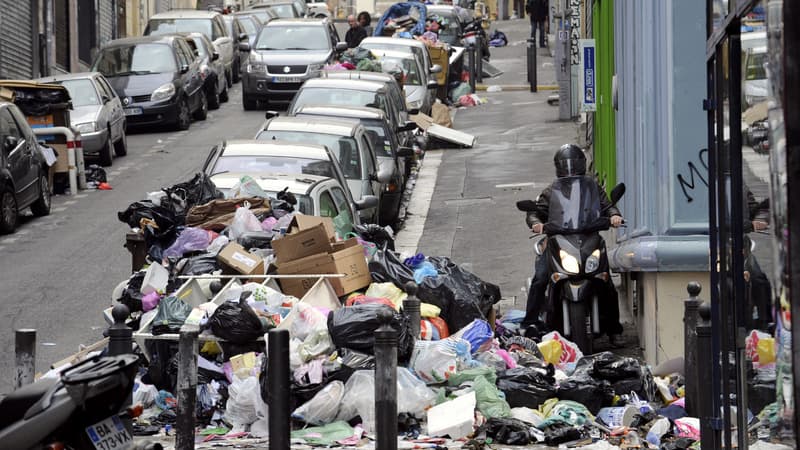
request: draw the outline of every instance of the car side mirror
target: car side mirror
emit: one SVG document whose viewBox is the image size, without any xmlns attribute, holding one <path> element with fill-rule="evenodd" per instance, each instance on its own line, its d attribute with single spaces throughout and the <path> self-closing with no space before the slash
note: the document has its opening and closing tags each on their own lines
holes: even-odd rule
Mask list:
<svg viewBox="0 0 800 450">
<path fill-rule="evenodd" d="M 437 81 L 435 80 L 429 80 L 427 83 L 427 88 L 430 89 L 438 89 L 439 86 Z"/>
<path fill-rule="evenodd" d="M 240 35 L 239 33 L 238 39 L 241 41 L 247 40 L 248 39 L 248 35 L 245 33 L 241 33 Z"/>
<path fill-rule="evenodd" d="M 183 74 L 187 73 L 189 70 L 189 65 L 182 65 L 180 68 L 180 73 Z"/>
<path fill-rule="evenodd" d="M 625 192 L 626 188 L 625 183 L 620 183 L 615 186 L 612 190 L 610 194 L 611 204 L 615 204 L 621 199 Z"/>
<path fill-rule="evenodd" d="M 239 50 L 243 52 L 247 52 L 251 51 L 251 47 L 249 43 L 250 42 L 240 42 L 238 46 Z"/>
<path fill-rule="evenodd" d="M 14 136 L 8 136 L 4 139 L 3 144 L 3 148 L 4 152 L 9 153 L 15 148 L 16 148 L 19 142 L 19 141 L 18 137 Z"/>
<path fill-rule="evenodd" d="M 408 147 L 400 147 L 397 152 L 397 156 L 401 158 L 405 158 L 410 157 L 414 155 L 414 151 L 412 148 Z"/>
<path fill-rule="evenodd" d="M 442 72 L 442 66 L 438 64 L 434 64 L 430 69 L 430 73 L 433 74 L 437 74 L 441 72 Z"/>
<path fill-rule="evenodd" d="M 418 124 L 417 123 L 412 121 L 409 121 L 399 127 L 398 130 L 400 132 L 412 131 L 418 128 Z"/>
<path fill-rule="evenodd" d="M 220 56 L 218 52 L 217 53 L 216 51 L 212 53 L 212 57 L 211 59 L 212 61 L 216 61 L 218 60 Z"/>
<path fill-rule="evenodd" d="M 345 51 L 349 48 L 348 47 L 346 42 L 340 42 L 336 44 L 335 48 L 336 52 L 340 53 Z"/>
<path fill-rule="evenodd" d="M 268 120 L 272 119 L 279 116 L 279 112 L 271 110 L 270 110 L 265 113 L 265 118 Z"/>
<path fill-rule="evenodd" d="M 363 210 L 374 208 L 378 206 L 379 202 L 377 197 L 372 195 L 365 195 L 359 200 L 355 202 L 356 209 L 360 211 Z"/>
<path fill-rule="evenodd" d="M 387 165 L 379 167 L 376 175 L 374 176 L 374 180 L 384 184 L 390 182 L 392 178 L 393 174 L 393 167 Z"/>
<path fill-rule="evenodd" d="M 102 103 L 105 104 L 106 104 L 111 101 L 111 98 L 106 95 L 103 95 L 102 98 Z"/>
</svg>

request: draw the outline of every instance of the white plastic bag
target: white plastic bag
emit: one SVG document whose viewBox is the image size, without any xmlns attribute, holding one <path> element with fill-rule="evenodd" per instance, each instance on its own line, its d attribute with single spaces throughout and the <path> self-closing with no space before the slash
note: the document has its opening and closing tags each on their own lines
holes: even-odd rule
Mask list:
<svg viewBox="0 0 800 450">
<path fill-rule="evenodd" d="M 236 185 L 232 188 L 229 194 L 229 198 L 250 197 L 255 197 L 268 198 L 268 194 L 260 187 L 257 181 L 248 175 L 244 175 L 239 180 Z"/>
<path fill-rule="evenodd" d="M 298 299 L 292 296 L 286 295 L 268 286 L 258 283 L 248 283 L 243 286 L 244 292 L 252 292 L 252 296 L 254 300 L 265 303 L 271 307 L 279 307 L 285 303 L 296 303 Z"/>
<path fill-rule="evenodd" d="M 299 339 L 304 340 L 315 331 L 323 329 L 327 331 L 327 315 L 308 303 L 303 302 L 299 302 L 294 305 L 297 314 L 296 314 L 291 326 L 291 336 Z"/>
<path fill-rule="evenodd" d="M 229 236 L 231 240 L 236 240 L 243 234 L 247 232 L 257 231 L 261 231 L 261 223 L 250 209 L 250 204 L 246 201 L 245 204 L 237 209 L 229 229 Z"/>
<path fill-rule="evenodd" d="M 412 373 L 408 368 L 402 367 L 397 367 L 397 413 L 409 413 L 419 417 L 426 409 L 432 405 L 436 399 L 437 395 L 432 389 L 428 388 L 426 384 Z"/>
<path fill-rule="evenodd" d="M 299 350 L 300 356 L 303 361 L 309 361 L 321 355 L 325 355 L 331 352 L 335 349 L 330 336 L 326 327 L 316 329 L 309 333 Z"/>
<path fill-rule="evenodd" d="M 367 433 L 374 431 L 375 427 L 374 395 L 375 389 L 374 370 L 358 370 L 350 377 L 345 385 L 345 391 L 336 420 L 341 420 L 348 421 L 356 416 L 360 416 L 362 420 L 362 426 Z"/>
<path fill-rule="evenodd" d="M 254 376 L 250 376 L 244 379 L 234 377 L 233 383 L 228 387 L 229 397 L 226 406 L 225 417 L 231 424 L 233 428 L 230 432 L 237 432 L 246 431 L 246 427 L 257 421 L 257 408 L 260 397 L 260 389 L 258 379 Z"/>
<path fill-rule="evenodd" d="M 337 380 L 329 383 L 310 400 L 299 407 L 292 413 L 292 417 L 314 425 L 325 425 L 332 422 L 336 419 L 345 390 L 345 386 L 342 382 Z"/>
<path fill-rule="evenodd" d="M 150 408 L 154 404 L 158 394 L 158 389 L 153 385 L 143 383 L 139 380 L 138 379 L 133 395 L 133 404 L 141 404 L 144 409 Z"/>
<path fill-rule="evenodd" d="M 450 376 L 458 371 L 460 364 L 470 356 L 470 343 L 465 340 L 453 337 L 437 341 L 416 341 L 410 362 L 410 366 L 418 376 L 428 384 L 434 384 L 446 381 Z"/>
</svg>

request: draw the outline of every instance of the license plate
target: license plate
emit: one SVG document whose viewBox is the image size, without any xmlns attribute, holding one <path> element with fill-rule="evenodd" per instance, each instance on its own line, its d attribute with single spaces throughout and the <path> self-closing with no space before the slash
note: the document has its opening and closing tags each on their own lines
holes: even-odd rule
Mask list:
<svg viewBox="0 0 800 450">
<path fill-rule="evenodd" d="M 280 77 L 276 76 L 272 78 L 272 82 L 275 83 L 295 83 L 302 82 L 304 78 L 300 77 Z"/>
<path fill-rule="evenodd" d="M 96 450 L 124 450 L 132 448 L 133 444 L 133 438 L 131 434 L 125 427 L 123 423 L 119 417 L 115 415 L 86 428 L 86 432 L 93 444 Z"/>
<path fill-rule="evenodd" d="M 143 114 L 142 108 L 136 107 L 131 107 L 129 108 L 124 108 L 124 112 L 126 116 L 135 115 L 139 115 Z"/>
</svg>

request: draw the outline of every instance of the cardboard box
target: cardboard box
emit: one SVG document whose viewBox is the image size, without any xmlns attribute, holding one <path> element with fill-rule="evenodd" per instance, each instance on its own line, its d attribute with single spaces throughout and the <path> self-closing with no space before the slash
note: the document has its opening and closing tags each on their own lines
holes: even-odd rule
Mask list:
<svg viewBox="0 0 800 450">
<path fill-rule="evenodd" d="M 57 158 L 56 162 L 53 166 L 56 173 L 69 172 L 69 167 L 67 151 L 67 144 L 57 144 L 49 143 L 48 145 L 54 149 L 57 154 Z"/>
<path fill-rule="evenodd" d="M 250 253 L 243 247 L 236 243 L 229 243 L 218 255 L 217 260 L 228 268 L 239 274 L 252 275 L 264 275 L 264 263 L 263 259 Z"/>
<path fill-rule="evenodd" d="M 291 261 L 298 260 L 308 256 L 327 253 L 331 251 L 331 241 L 324 224 L 320 223 L 307 229 L 287 234 L 278 240 L 273 240 L 271 244 L 278 263 L 287 263 Z"/>
<path fill-rule="evenodd" d="M 322 217 L 298 214 L 294 216 L 288 228 L 287 233 L 290 234 L 312 228 L 319 224 L 323 224 L 326 232 L 329 237 L 331 242 L 335 242 L 335 229 L 332 218 L 328 217 Z"/>
<path fill-rule="evenodd" d="M 345 274 L 343 278 L 332 278 L 328 279 L 337 296 L 341 297 L 357 290 L 368 286 L 372 281 L 365 257 L 363 248 L 355 238 L 333 244 L 331 251 L 310 256 L 296 260 L 278 264 L 278 274 L 284 275 L 305 274 Z M 298 278 L 294 279 L 280 279 L 281 288 L 285 294 L 293 295 L 300 298 L 317 282 L 317 278 Z"/>
</svg>

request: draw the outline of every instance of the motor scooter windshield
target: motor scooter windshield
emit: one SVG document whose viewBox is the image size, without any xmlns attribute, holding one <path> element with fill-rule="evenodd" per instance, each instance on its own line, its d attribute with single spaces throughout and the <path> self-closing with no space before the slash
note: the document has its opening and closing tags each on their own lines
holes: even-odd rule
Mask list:
<svg viewBox="0 0 800 450">
<path fill-rule="evenodd" d="M 601 213 L 600 194 L 597 183 L 591 178 L 587 176 L 570 176 L 556 179 L 551 186 L 548 219 L 548 227 L 553 233 L 566 232 L 579 232 L 596 226 Z"/>
</svg>

